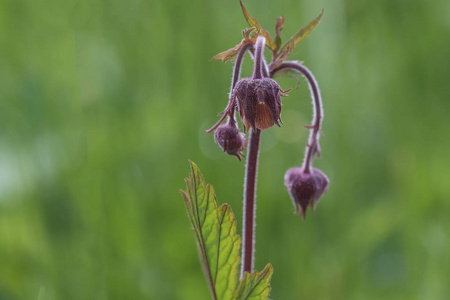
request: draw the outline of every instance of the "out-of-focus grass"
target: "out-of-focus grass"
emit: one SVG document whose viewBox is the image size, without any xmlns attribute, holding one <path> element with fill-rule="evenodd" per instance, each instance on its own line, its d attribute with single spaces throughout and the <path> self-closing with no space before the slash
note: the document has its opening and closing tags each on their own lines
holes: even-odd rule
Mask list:
<svg viewBox="0 0 450 300">
<path fill-rule="evenodd" d="M 224 155 L 203 130 L 213 124 L 226 104 L 232 65 L 211 61 L 210 57 L 240 42 L 240 30 L 246 26 L 237 1 L 24 1 L 2 0 L 0 10 L 0 299 L 207 299 L 209 295 L 197 257 L 195 243 L 178 189 L 184 187 L 183 179 L 188 173 L 188 158 L 198 163 L 207 181 L 214 184 L 219 202 L 229 202 L 241 223 L 241 202 L 244 164 Z M 264 131 L 258 185 L 256 268 L 261 269 L 268 261 L 274 265 L 272 299 L 448 299 L 450 204 L 449 141 L 450 79 L 450 6 L 447 1 L 246 1 L 247 8 L 272 34 L 276 16 L 285 14 L 285 39 L 325 9 L 323 20 L 311 36 L 300 44 L 291 58 L 302 60 L 315 73 L 322 90 L 325 112 L 322 145 L 323 156 L 316 163 L 331 179 L 330 189 L 318 205 L 316 214 L 304 221 L 293 215 L 293 207 L 283 184 L 284 171 L 300 162 L 308 131 L 300 126 L 309 123 L 311 110 L 308 90 L 304 81 L 283 102 L 283 127 Z M 281 79 L 282 89 L 295 87 L 295 80 Z"/>
</svg>

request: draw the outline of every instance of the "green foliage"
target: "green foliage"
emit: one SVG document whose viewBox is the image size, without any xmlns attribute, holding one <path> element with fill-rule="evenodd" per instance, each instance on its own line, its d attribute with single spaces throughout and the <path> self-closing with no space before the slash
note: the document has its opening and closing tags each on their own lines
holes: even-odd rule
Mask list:
<svg viewBox="0 0 450 300">
<path fill-rule="evenodd" d="M 306 26 L 298 30 L 281 48 L 277 47 L 274 60 L 278 60 L 280 63 L 290 55 L 294 49 L 297 44 L 308 36 L 320 22 L 323 16 L 324 10 L 322 10 L 320 14 Z M 284 17 L 281 21 L 277 20 L 277 38 L 281 31 L 284 26 Z M 280 41 L 279 46 L 281 43 L 281 38 L 278 40 Z"/>
<path fill-rule="evenodd" d="M 232 48 L 222 52 L 216 55 L 211 59 L 215 60 L 220 59 L 224 62 L 225 62 L 235 57 L 239 51 L 245 43 L 253 43 L 255 40 L 255 36 L 250 36 L 250 35 L 254 30 L 256 28 L 247 28 L 242 31 L 242 34 L 244 38 L 241 42 L 241 43 Z"/>
<path fill-rule="evenodd" d="M 198 168 L 193 162 L 190 162 L 191 168 L 190 178 L 186 178 L 187 191 L 181 191 L 184 199 L 190 221 L 195 235 L 200 256 L 201 264 L 214 299 L 230 299 L 233 294 L 236 287 L 239 259 L 239 252 L 241 240 L 236 233 L 236 221 L 230 207 L 226 203 L 218 207 L 215 197 L 214 188 L 210 185 L 205 183 L 203 177 Z"/>
<path fill-rule="evenodd" d="M 260 272 L 255 272 L 251 274 L 245 273 L 236 291 L 238 280 L 238 265 L 240 260 L 239 253 L 241 239 L 236 233 L 236 221 L 233 212 L 228 204 L 217 205 L 214 189 L 210 184 L 206 184 L 196 163 L 190 162 L 191 172 L 186 180 L 186 191 L 180 190 L 184 199 L 187 211 L 196 239 L 203 270 L 211 292 L 214 299 L 265 299 L 269 296 L 270 288 L 269 284 L 272 273 L 272 268 L 270 264 Z"/>
<path fill-rule="evenodd" d="M 243 277 L 236 292 L 235 299 L 237 300 L 254 299 L 252 300 L 263 299 L 267 299 L 269 295 L 271 289 L 270 285 L 270 281 L 273 271 L 271 264 L 269 264 L 260 272 L 256 271 L 250 274 L 246 272 Z"/>
<path fill-rule="evenodd" d="M 253 27 L 257 29 L 260 33 L 262 35 L 266 38 L 266 43 L 270 50 L 274 51 L 276 50 L 276 45 L 275 43 L 268 32 L 264 30 L 257 20 L 251 16 L 247 10 L 242 2 L 242 0 L 240 0 L 241 9 L 242 9 L 245 18 L 250 27 Z"/>
<path fill-rule="evenodd" d="M 281 32 L 284 27 L 285 21 L 285 20 L 284 16 L 281 16 L 277 18 L 276 27 L 276 35 L 275 37 L 276 49 L 279 49 L 281 45 Z"/>
<path fill-rule="evenodd" d="M 266 39 L 266 45 L 273 53 L 273 62 L 277 65 L 287 59 L 294 49 L 297 44 L 308 36 L 321 21 L 324 12 L 323 8 L 320 14 L 307 25 L 298 30 L 292 37 L 281 46 L 282 41 L 281 38 L 281 31 L 283 30 L 285 23 L 284 15 L 277 18 L 275 29 L 276 33 L 274 40 L 266 30 L 265 31 L 256 18 L 252 17 L 242 2 L 242 0 L 239 0 L 243 14 L 248 24 L 251 28 L 242 30 L 243 39 L 239 44 L 232 48 L 222 52 L 213 57 L 213 60 L 220 59 L 225 62 L 235 57 L 244 44 L 249 43 L 254 43 L 258 35 L 263 35 Z"/>
</svg>

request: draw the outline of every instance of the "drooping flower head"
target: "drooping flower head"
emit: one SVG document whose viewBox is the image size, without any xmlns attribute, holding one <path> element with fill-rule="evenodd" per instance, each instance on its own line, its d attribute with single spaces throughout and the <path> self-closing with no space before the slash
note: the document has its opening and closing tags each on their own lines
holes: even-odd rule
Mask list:
<svg viewBox="0 0 450 300">
<path fill-rule="evenodd" d="M 225 123 L 227 124 L 220 125 L 216 130 L 214 134 L 214 138 L 217 144 L 221 147 L 223 151 L 229 155 L 236 156 L 240 160 L 244 156 L 242 152 L 247 146 L 247 141 L 244 134 L 241 132 L 239 130 L 235 124 Z"/>
<path fill-rule="evenodd" d="M 270 78 L 255 79 L 253 78 L 244 78 L 239 81 L 236 86 L 233 94 L 237 99 L 238 109 L 244 126 L 246 131 L 250 128 L 256 128 L 261 130 L 265 130 L 275 124 L 279 126 L 281 121 L 280 115 L 282 106 L 280 97 L 282 90 L 276 81 Z"/>
<path fill-rule="evenodd" d="M 291 197 L 296 210 L 295 213 L 298 213 L 300 208 L 300 214 L 304 219 L 306 216 L 306 211 L 309 206 L 314 214 L 315 205 L 316 206 L 321 196 L 327 191 L 329 184 L 329 180 L 323 172 L 314 168 L 310 169 L 310 172 L 305 172 L 304 168 L 298 167 L 293 167 L 286 172 L 285 177 L 285 184 Z"/>
<path fill-rule="evenodd" d="M 264 36 L 257 36 L 255 45 L 248 43 L 242 48 L 238 55 L 236 63 L 229 103 L 218 122 L 211 128 L 206 131 L 208 133 L 215 130 L 215 141 L 227 154 L 236 156 L 240 160 L 243 155 L 242 152 L 248 144 L 244 134 L 239 132 L 235 119 L 235 113 L 236 107 L 239 112 L 245 132 L 252 128 L 260 130 L 264 130 L 276 124 L 280 127 L 281 119 L 281 97 L 286 91 L 282 91 L 277 82 L 271 78 L 264 76 L 262 69 L 265 65 L 263 53 L 266 42 Z M 251 77 L 238 80 L 240 66 L 243 54 L 252 46 L 254 49 L 254 69 Z M 228 117 L 228 123 L 223 125 L 220 124 Z"/>
</svg>

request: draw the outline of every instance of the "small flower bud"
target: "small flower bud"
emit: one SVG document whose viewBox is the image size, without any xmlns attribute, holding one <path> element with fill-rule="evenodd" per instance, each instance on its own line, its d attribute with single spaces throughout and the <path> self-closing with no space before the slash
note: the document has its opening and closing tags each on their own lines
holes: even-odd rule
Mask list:
<svg viewBox="0 0 450 300">
<path fill-rule="evenodd" d="M 270 78 L 255 79 L 253 78 L 243 78 L 236 85 L 234 92 L 235 98 L 237 96 L 240 115 L 246 130 L 247 130 L 251 127 L 263 130 L 268 128 L 276 124 L 280 126 L 281 103 L 280 92 L 283 92 L 277 82 Z"/>
<path fill-rule="evenodd" d="M 295 213 L 298 213 L 299 207 L 301 208 L 300 215 L 305 219 L 307 207 L 311 206 L 313 214 L 316 205 L 322 195 L 328 190 L 329 180 L 323 172 L 313 167 L 310 172 L 306 173 L 303 168 L 295 167 L 288 170 L 285 175 L 285 184 L 291 197 L 296 209 Z"/>
<path fill-rule="evenodd" d="M 236 125 L 227 123 L 219 126 L 216 130 L 214 134 L 214 138 L 217 144 L 222 148 L 224 152 L 230 155 L 236 156 L 240 160 L 244 156 L 242 152 L 247 146 L 247 141 L 244 134 L 240 132 Z"/>
</svg>

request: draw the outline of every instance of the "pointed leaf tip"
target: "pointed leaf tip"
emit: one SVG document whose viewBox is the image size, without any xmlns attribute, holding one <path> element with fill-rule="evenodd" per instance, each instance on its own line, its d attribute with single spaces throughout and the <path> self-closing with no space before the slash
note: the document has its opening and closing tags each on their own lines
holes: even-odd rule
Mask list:
<svg viewBox="0 0 450 300">
<path fill-rule="evenodd" d="M 225 62 L 233 58 L 237 55 L 239 51 L 242 47 L 243 46 L 243 42 L 240 43 L 234 47 L 220 53 L 213 57 L 212 60 L 216 60 L 220 59 L 224 62 Z"/>
<path fill-rule="evenodd" d="M 275 39 L 276 49 L 278 50 L 281 46 L 281 32 L 284 27 L 285 23 L 285 19 L 284 16 L 281 16 L 277 18 L 276 27 L 276 32 Z"/>
<path fill-rule="evenodd" d="M 237 286 L 238 270 L 238 265 L 240 260 L 239 253 L 241 241 L 240 237 L 236 233 L 236 221 L 233 213 L 230 207 L 226 203 L 218 207 L 213 187 L 205 182 L 198 166 L 191 161 L 189 161 L 191 169 L 188 180 L 186 178 L 186 191 L 181 192 L 185 202 L 188 214 L 197 242 L 200 259 L 205 276 L 214 299 L 232 299 Z"/>
<path fill-rule="evenodd" d="M 309 35 L 315 28 L 320 22 L 322 18 L 324 11 L 324 9 L 322 9 L 321 13 L 306 26 L 300 29 L 293 37 L 295 40 L 295 44 L 297 44 Z"/>
<path fill-rule="evenodd" d="M 277 53 L 277 58 L 280 62 L 287 58 L 292 52 L 297 44 L 308 36 L 320 22 L 322 18 L 324 11 L 324 9 L 322 9 L 321 13 L 307 25 L 298 30 L 289 40 L 284 43 Z"/>
<path fill-rule="evenodd" d="M 257 20 L 258 19 L 253 18 L 245 7 L 242 1 L 243 0 L 238 0 L 240 1 L 240 5 L 245 18 L 250 27 L 254 27 L 258 30 L 259 30 L 261 35 L 263 35 L 266 39 L 266 45 L 273 51 L 275 51 L 277 47 L 274 41 L 268 32 L 264 30 Z"/>
</svg>

